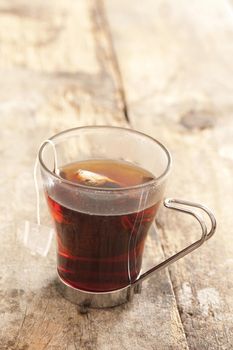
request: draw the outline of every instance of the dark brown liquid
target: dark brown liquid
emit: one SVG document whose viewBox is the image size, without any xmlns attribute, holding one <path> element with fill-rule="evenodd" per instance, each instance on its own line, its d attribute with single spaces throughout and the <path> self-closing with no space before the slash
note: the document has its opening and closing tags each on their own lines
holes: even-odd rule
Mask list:
<svg viewBox="0 0 233 350">
<path fill-rule="evenodd" d="M 76 288 L 88 291 L 99 292 L 115 290 L 126 286 L 131 282 L 136 280 L 140 272 L 145 241 L 149 227 L 153 221 L 159 205 L 159 202 L 150 207 L 137 212 L 115 215 L 98 215 L 76 211 L 66 207 L 47 196 L 48 204 L 54 220 L 57 234 L 58 250 L 58 272 L 61 278 L 67 283 Z M 139 184 L 151 180 L 151 174 L 143 169 L 125 162 L 102 160 L 79 162 L 64 167 L 59 171 L 62 177 L 81 184 L 81 180 L 77 176 L 78 169 L 87 170 L 107 178 L 100 186 L 107 188 L 117 187 L 121 188 Z M 118 206 L 122 205 L 120 198 Z M 87 195 L 86 201 L 90 200 Z M 94 188 L 96 184 L 92 182 Z"/>
</svg>

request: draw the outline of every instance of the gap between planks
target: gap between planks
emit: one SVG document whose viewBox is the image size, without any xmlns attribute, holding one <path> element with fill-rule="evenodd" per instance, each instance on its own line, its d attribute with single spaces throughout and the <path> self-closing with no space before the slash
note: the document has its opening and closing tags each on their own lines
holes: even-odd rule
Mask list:
<svg viewBox="0 0 233 350">
<path fill-rule="evenodd" d="M 117 83 L 117 87 L 122 106 L 123 115 L 126 121 L 130 126 L 130 120 L 128 114 L 127 104 L 124 87 L 123 85 L 123 81 L 120 69 L 117 58 L 116 51 L 115 51 L 111 34 L 110 27 L 108 22 L 104 5 L 102 0 L 89 0 L 90 4 L 91 12 L 91 16 L 93 23 L 93 34 L 96 39 L 97 46 L 98 44 L 98 39 L 96 33 L 101 32 L 105 38 L 108 48 L 108 50 L 100 50 L 101 54 L 98 58 L 101 66 L 103 61 L 101 59 L 103 54 L 107 55 L 106 59 L 110 61 L 113 68 L 113 74 Z"/>
<path fill-rule="evenodd" d="M 123 81 L 121 72 L 113 42 L 109 23 L 107 18 L 104 4 L 102 0 L 90 0 L 92 4 L 92 7 L 94 10 L 92 14 L 93 22 L 98 29 L 101 25 L 101 29 L 105 34 L 110 50 L 110 57 L 111 61 L 116 73 L 116 78 L 118 82 L 119 92 L 122 100 L 123 106 L 122 111 L 123 109 L 124 116 L 126 120 L 130 127 L 132 126 L 130 118 L 128 113 L 127 102 Z M 173 283 L 171 276 L 170 269 L 167 269 L 172 291 L 174 298 L 179 319 L 183 334 L 186 340 L 186 345 L 188 349 L 190 349 L 182 320 L 179 306 Z M 160 238 L 160 243 L 163 254 L 166 260 L 165 250 L 161 239 Z M 160 232 L 164 233 L 164 226 L 159 227 Z"/>
</svg>

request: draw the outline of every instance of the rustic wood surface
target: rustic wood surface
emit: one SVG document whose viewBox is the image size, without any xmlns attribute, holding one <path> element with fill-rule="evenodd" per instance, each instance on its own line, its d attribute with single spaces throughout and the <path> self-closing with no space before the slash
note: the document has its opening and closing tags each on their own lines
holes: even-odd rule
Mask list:
<svg viewBox="0 0 233 350">
<path fill-rule="evenodd" d="M 1 46 L 0 65 L 1 77 L 0 102 L 1 124 L 1 164 L 0 189 L 1 193 L 0 254 L 0 350 L 47 350 L 104 349 L 148 349 L 175 350 L 188 348 L 173 289 L 168 271 L 164 270 L 145 283 L 141 295 L 136 295 L 133 303 L 107 310 L 90 310 L 85 314 L 76 306 L 63 299 L 57 291 L 56 276 L 55 246 L 53 242 L 47 256 L 46 251 L 49 240 L 49 231 L 45 227 L 36 232 L 35 197 L 32 175 L 33 167 L 38 147 L 42 141 L 57 132 L 75 126 L 90 124 L 103 124 L 129 126 L 126 101 L 119 68 L 111 40 L 111 30 L 107 24 L 102 2 L 98 1 L 89 1 L 55 0 L 47 2 L 36 0 L 32 2 L 21 0 L 0 0 L 0 30 Z M 152 258 L 158 262 L 164 258 L 163 250 L 158 236 L 151 236 L 148 241 L 145 265 L 152 264 Z M 25 237 L 24 222 L 29 221 L 29 235 Z M 43 215 L 47 212 L 44 206 Z"/>
<path fill-rule="evenodd" d="M 126 1 L 122 0 L 78 0 L 51 0 L 47 2 L 40 0 L 0 0 L 0 70 L 1 74 L 0 105 L 1 126 L 0 227 L 0 350 L 89 350 L 126 349 L 181 350 L 233 349 L 233 337 L 233 268 L 231 230 L 232 226 L 233 122 L 232 112 L 233 74 L 233 20 L 231 3 L 226 0 L 198 0 L 194 2 L 165 0 Z M 33 230 L 35 222 L 35 195 L 32 176 L 32 171 L 38 147 L 43 140 L 55 133 L 67 128 L 89 124 L 105 124 L 132 127 L 158 138 L 168 146 L 173 156 L 173 170 L 167 191 L 167 195 L 205 203 L 215 211 L 218 222 L 217 235 L 201 248 L 144 283 L 142 294 L 136 295 L 132 303 L 108 310 L 90 310 L 85 314 L 76 306 L 63 299 L 57 291 L 54 241 L 48 253 L 44 256 L 49 234 L 46 228 L 37 234 Z M 158 219 L 159 235 L 149 237 L 146 253 L 145 267 L 170 255 L 198 236 L 198 226 L 180 214 L 162 209 Z M 25 220 L 30 222 L 30 234 L 26 244 L 22 236 Z M 46 217 L 46 207 L 42 215 Z"/>
</svg>

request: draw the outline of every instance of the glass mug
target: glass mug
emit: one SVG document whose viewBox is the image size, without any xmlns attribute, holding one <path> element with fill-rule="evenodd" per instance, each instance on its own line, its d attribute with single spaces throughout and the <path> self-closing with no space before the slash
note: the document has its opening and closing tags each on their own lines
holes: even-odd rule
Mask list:
<svg viewBox="0 0 233 350">
<path fill-rule="evenodd" d="M 173 199 L 163 199 L 166 183 L 171 165 L 171 157 L 167 149 L 158 141 L 142 133 L 128 129 L 105 126 L 86 126 L 67 130 L 50 138 L 48 142 L 43 143 L 39 151 L 39 160 L 44 189 L 49 209 L 55 225 L 57 241 L 57 266 L 59 283 L 63 296 L 76 304 L 94 307 L 111 307 L 123 303 L 133 298 L 134 293 L 140 292 L 141 282 L 157 271 L 165 267 L 199 247 L 214 234 L 216 227 L 216 221 L 211 211 L 202 205 L 186 201 Z M 149 228 L 153 224 L 159 207 L 162 201 L 166 208 L 174 209 L 194 216 L 201 225 L 201 238 L 166 260 L 155 266 L 145 273 L 141 273 L 141 268 L 145 241 Z M 69 181 L 57 171 L 68 164 L 92 160 L 112 160 L 120 162 L 124 161 L 145 170 L 154 176 L 144 183 L 123 187 L 101 187 Z M 203 219 L 191 207 L 202 209 L 210 217 L 211 225 L 209 232 Z"/>
</svg>

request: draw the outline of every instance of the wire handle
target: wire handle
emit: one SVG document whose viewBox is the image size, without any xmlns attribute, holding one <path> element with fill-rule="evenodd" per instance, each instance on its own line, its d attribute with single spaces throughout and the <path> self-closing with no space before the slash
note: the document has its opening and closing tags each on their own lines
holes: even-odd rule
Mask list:
<svg viewBox="0 0 233 350">
<path fill-rule="evenodd" d="M 188 254 L 198 248 L 207 240 L 212 237 L 216 229 L 216 220 L 213 214 L 207 207 L 200 204 L 188 201 L 169 198 L 164 200 L 164 205 L 166 208 L 175 210 L 191 215 L 196 218 L 199 223 L 201 227 L 201 238 L 179 252 L 170 257 L 147 271 L 140 276 L 136 281 L 132 283 L 132 287 L 136 286 L 156 272 L 164 268 Z M 206 225 L 202 217 L 194 211 L 186 207 L 192 207 L 200 209 L 204 211 L 208 215 L 211 222 L 211 228 L 208 233 Z"/>
</svg>

